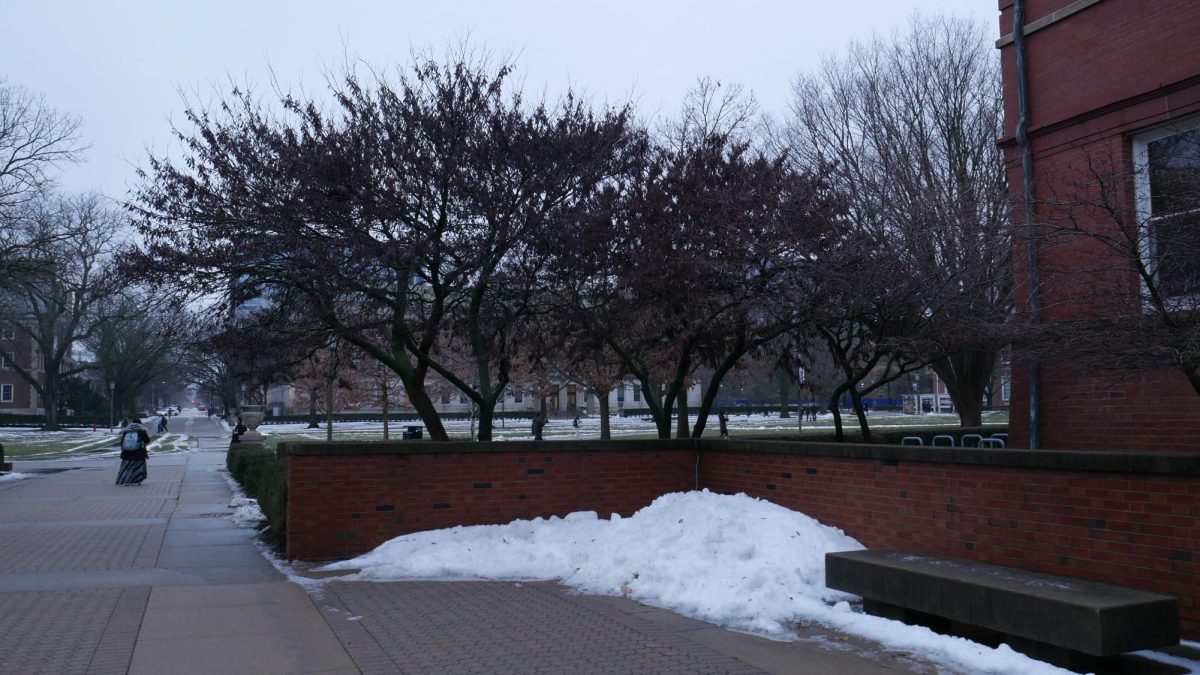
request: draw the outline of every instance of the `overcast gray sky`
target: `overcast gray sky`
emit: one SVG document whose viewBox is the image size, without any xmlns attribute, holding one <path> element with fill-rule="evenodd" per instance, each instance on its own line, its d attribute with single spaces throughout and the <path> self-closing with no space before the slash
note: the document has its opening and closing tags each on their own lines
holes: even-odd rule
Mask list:
<svg viewBox="0 0 1200 675">
<path fill-rule="evenodd" d="M 268 64 L 285 87 L 303 85 L 309 92 L 320 92 L 325 71 L 344 62 L 346 54 L 376 66 L 408 63 L 410 47 L 441 49 L 464 36 L 496 53 L 514 53 L 527 89 L 555 94 L 570 86 L 587 91 L 595 100 L 617 102 L 633 97 L 644 115 L 676 113 L 685 91 L 702 75 L 752 88 L 765 111 L 784 112 L 793 75 L 816 66 L 823 54 L 842 50 L 849 42 L 902 25 L 913 11 L 953 13 L 974 18 L 998 33 L 996 0 L 724 0 L 607 0 L 601 1 L 491 0 L 411 2 L 307 0 L 113 1 L 0 0 L 0 77 L 44 95 L 51 106 L 81 116 L 89 149 L 84 163 L 61 170 L 61 185 L 68 190 L 96 189 L 120 199 L 135 181 L 133 165 L 144 164 L 147 147 L 159 152 L 171 148 L 170 123 L 182 119 L 181 90 L 204 97 L 234 78 L 268 88 Z"/>
</svg>

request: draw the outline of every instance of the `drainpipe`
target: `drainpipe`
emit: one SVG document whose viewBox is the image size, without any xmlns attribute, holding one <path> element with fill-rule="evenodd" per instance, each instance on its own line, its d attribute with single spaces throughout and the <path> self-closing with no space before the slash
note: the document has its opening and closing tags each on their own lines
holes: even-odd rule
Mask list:
<svg viewBox="0 0 1200 675">
<path fill-rule="evenodd" d="M 1034 205 L 1034 182 L 1035 178 L 1033 154 L 1028 132 L 1030 109 L 1026 42 L 1024 32 L 1024 0 L 1014 0 L 1013 27 L 1019 113 L 1015 134 L 1021 152 L 1024 211 L 1024 227 L 1027 237 L 1027 273 L 1029 325 L 1036 325 L 1041 321 L 1040 283 L 1037 241 L 1036 215 Z M 1036 356 L 1029 361 L 1028 370 L 1030 449 L 1038 449 L 1040 445 L 1040 361 Z"/>
</svg>

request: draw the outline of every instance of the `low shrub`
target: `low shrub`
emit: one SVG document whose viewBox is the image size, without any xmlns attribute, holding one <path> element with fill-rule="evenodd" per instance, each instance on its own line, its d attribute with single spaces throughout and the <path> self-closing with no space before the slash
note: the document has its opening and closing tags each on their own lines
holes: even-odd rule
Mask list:
<svg viewBox="0 0 1200 675">
<path fill-rule="evenodd" d="M 108 427 L 109 421 L 107 414 L 100 415 L 96 414 L 83 414 L 79 415 L 59 415 L 58 420 L 59 427 L 89 427 L 93 425 L 100 427 Z M 18 414 L 0 413 L 0 427 L 42 427 L 45 423 L 46 417 L 41 414 Z M 114 421 L 119 422 L 122 417 L 118 416 Z"/>
<path fill-rule="evenodd" d="M 227 454 L 227 467 L 247 495 L 256 499 L 269 524 L 268 536 L 276 543 L 283 544 L 286 533 L 287 473 L 287 457 L 277 458 L 274 451 L 256 443 L 237 443 L 231 444 Z"/>
</svg>

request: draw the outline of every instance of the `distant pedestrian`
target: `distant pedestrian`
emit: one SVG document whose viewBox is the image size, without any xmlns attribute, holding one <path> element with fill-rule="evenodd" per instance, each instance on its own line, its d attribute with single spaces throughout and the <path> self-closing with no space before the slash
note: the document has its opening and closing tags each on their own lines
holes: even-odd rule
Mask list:
<svg viewBox="0 0 1200 675">
<path fill-rule="evenodd" d="M 158 434 L 162 434 L 168 430 L 168 421 L 166 415 L 161 415 L 159 421 L 158 420 L 157 431 Z"/>
<path fill-rule="evenodd" d="M 248 429 L 243 423 L 240 414 L 236 418 L 236 424 L 233 431 L 232 439 L 231 443 L 240 443 L 240 436 L 245 433 Z"/>
<path fill-rule="evenodd" d="M 147 464 L 148 454 L 147 445 L 150 440 L 148 430 L 141 424 L 139 419 L 135 417 L 122 431 L 120 436 L 121 462 L 116 482 L 117 485 L 140 485 L 147 477 Z"/>
<path fill-rule="evenodd" d="M 728 417 L 726 413 L 722 411 L 718 416 L 720 437 L 724 438 L 728 438 Z"/>
<path fill-rule="evenodd" d="M 539 441 L 543 440 L 542 433 L 543 433 L 543 429 L 548 422 L 547 417 L 545 413 L 541 413 L 534 417 L 532 424 L 532 431 L 534 440 Z"/>
<path fill-rule="evenodd" d="M 573 420 L 573 425 L 577 430 L 580 426 L 580 417 L 577 413 Z"/>
</svg>

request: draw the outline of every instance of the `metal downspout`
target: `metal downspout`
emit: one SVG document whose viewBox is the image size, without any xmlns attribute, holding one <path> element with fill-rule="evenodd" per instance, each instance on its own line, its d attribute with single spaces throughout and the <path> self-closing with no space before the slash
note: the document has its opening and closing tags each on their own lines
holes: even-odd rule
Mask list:
<svg viewBox="0 0 1200 675">
<path fill-rule="evenodd" d="M 1027 303 L 1029 311 L 1029 325 L 1035 325 L 1041 321 L 1040 284 L 1036 220 L 1034 204 L 1034 158 L 1028 132 L 1030 109 L 1026 41 L 1024 33 L 1024 0 L 1014 0 L 1013 25 L 1013 39 L 1015 51 L 1019 114 L 1015 132 L 1017 143 L 1021 150 L 1024 211 L 1024 227 L 1027 237 Z M 1040 365 L 1038 356 L 1034 356 L 1028 363 L 1029 418 L 1029 448 L 1036 449 L 1040 448 Z"/>
</svg>

